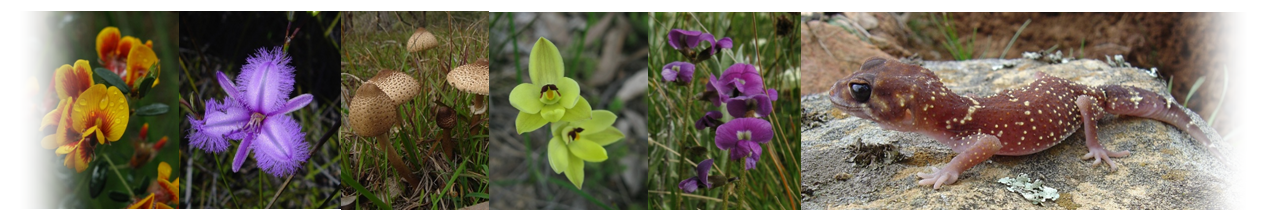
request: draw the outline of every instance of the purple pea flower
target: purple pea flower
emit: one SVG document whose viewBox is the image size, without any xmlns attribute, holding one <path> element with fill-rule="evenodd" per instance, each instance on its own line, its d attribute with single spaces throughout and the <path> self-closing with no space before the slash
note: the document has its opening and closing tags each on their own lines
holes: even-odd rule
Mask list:
<svg viewBox="0 0 1266 222">
<path fill-rule="evenodd" d="M 693 78 L 695 68 L 694 64 L 687 62 L 677 61 L 665 65 L 661 74 L 666 82 L 674 82 L 680 85 L 688 84 Z"/>
<path fill-rule="evenodd" d="M 763 80 L 757 72 L 753 65 L 741 63 L 737 63 L 726 69 L 721 75 L 719 84 L 716 86 L 718 91 L 724 99 L 724 101 L 728 101 L 729 99 L 747 95 L 752 95 L 759 94 L 764 92 Z"/>
<path fill-rule="evenodd" d="M 727 110 L 731 116 L 740 117 L 764 117 L 769 115 L 773 110 L 771 97 L 765 94 L 756 94 L 754 95 L 746 95 L 733 98 L 727 101 Z"/>
<path fill-rule="evenodd" d="M 210 152 L 218 153 L 226 151 L 230 140 L 241 140 L 232 164 L 234 172 L 238 171 L 250 152 L 254 151 L 257 165 L 265 171 L 277 177 L 293 174 L 309 156 L 308 145 L 301 127 L 294 119 L 286 114 L 304 107 L 312 101 L 313 97 L 309 94 L 303 94 L 288 100 L 294 84 L 294 68 L 289 65 L 290 59 L 278 46 L 271 50 L 259 49 L 256 54 L 248 58 L 236 80 L 236 84 L 221 72 L 217 72 L 218 82 L 227 95 L 222 103 L 214 99 L 207 101 L 205 116 L 202 120 L 195 119 L 193 115 L 187 116 L 192 126 L 187 136 L 191 146 Z"/>
<path fill-rule="evenodd" d="M 718 52 L 722 48 L 733 48 L 733 40 L 729 36 L 718 40 L 712 34 L 699 31 L 676 29 L 671 29 L 668 35 L 668 41 L 670 46 L 686 55 L 694 62 L 698 62 L 710 58 Z M 699 50 L 694 49 L 703 41 L 709 42 L 709 47 Z"/>
<path fill-rule="evenodd" d="M 712 35 L 699 31 L 676 29 L 671 29 L 668 35 L 668 39 L 669 45 L 678 50 L 687 50 L 695 48 L 699 44 L 701 40 L 701 35 L 706 34 L 709 39 L 712 38 Z"/>
<path fill-rule="evenodd" d="M 700 60 L 709 58 L 716 54 L 723 48 L 725 49 L 729 49 L 733 47 L 733 42 L 731 38 L 727 37 L 718 40 L 714 38 L 711 34 L 703 33 L 707 36 L 704 40 L 710 43 L 709 47 L 701 51 L 697 58 L 700 58 Z"/>
<path fill-rule="evenodd" d="M 707 159 L 699 162 L 696 168 L 697 176 L 688 178 L 679 183 L 679 189 L 681 189 L 687 193 L 694 193 L 699 187 L 700 182 L 707 188 L 711 188 L 712 184 L 708 180 L 708 175 L 713 164 L 713 159 Z"/>
<path fill-rule="evenodd" d="M 738 118 L 721 125 L 717 129 L 715 141 L 718 148 L 729 151 L 731 160 L 737 160 L 741 158 L 746 158 L 746 169 L 749 170 L 755 168 L 755 164 L 759 160 L 762 148 L 758 144 L 768 142 L 772 139 L 773 135 L 772 127 L 770 123 L 762 119 L 752 118 Z"/>
<path fill-rule="evenodd" d="M 720 107 L 726 98 L 721 97 L 716 87 L 721 84 L 719 80 L 713 75 L 709 74 L 709 81 L 705 84 L 705 88 L 704 92 L 698 95 L 698 100 L 709 101 L 715 106 Z"/>
<path fill-rule="evenodd" d="M 695 126 L 697 130 L 702 130 L 705 128 L 714 128 L 722 124 L 721 119 L 724 115 L 719 111 L 708 111 L 702 118 L 697 121 Z"/>
</svg>

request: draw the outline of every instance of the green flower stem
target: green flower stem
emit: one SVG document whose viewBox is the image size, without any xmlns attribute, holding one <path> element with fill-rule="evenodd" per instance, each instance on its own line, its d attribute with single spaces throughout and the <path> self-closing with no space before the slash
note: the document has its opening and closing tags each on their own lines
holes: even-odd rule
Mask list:
<svg viewBox="0 0 1266 222">
<path fill-rule="evenodd" d="M 131 187 L 128 184 L 127 180 L 125 180 L 123 176 L 118 170 L 115 166 L 115 165 L 111 160 L 109 155 L 103 152 L 102 155 L 102 159 L 105 159 L 110 167 L 112 171 L 116 172 L 115 173 L 119 178 L 120 183 L 123 184 L 124 187 L 128 194 L 133 197 L 137 197 L 133 192 Z"/>
</svg>

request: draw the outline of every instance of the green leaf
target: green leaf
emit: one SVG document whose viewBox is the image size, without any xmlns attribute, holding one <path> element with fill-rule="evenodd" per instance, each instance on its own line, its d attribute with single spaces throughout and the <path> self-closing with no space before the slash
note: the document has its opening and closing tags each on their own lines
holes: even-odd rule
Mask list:
<svg viewBox="0 0 1266 222">
<path fill-rule="evenodd" d="M 351 177 L 350 173 L 340 173 L 343 183 L 349 185 L 353 188 L 362 196 L 364 196 L 371 200 L 373 203 L 379 207 L 379 209 L 388 210 L 393 208 L 377 198 L 377 196 L 370 192 L 365 188 L 357 181 Z"/>
<path fill-rule="evenodd" d="M 105 161 L 96 161 L 99 163 L 93 165 L 91 172 L 91 176 L 89 182 L 89 191 L 91 198 L 96 198 L 100 195 L 106 184 L 108 180 L 108 175 L 107 169 Z"/>
<path fill-rule="evenodd" d="M 154 103 L 156 104 L 151 104 L 140 108 L 136 110 L 136 115 L 150 116 L 159 115 L 167 113 L 169 109 L 168 105 L 160 103 Z"/>
<path fill-rule="evenodd" d="M 152 86 L 154 81 L 155 81 L 155 78 L 151 76 L 152 77 L 146 77 L 138 86 L 138 97 L 143 97 L 147 94 L 149 90 L 153 88 Z"/>
<path fill-rule="evenodd" d="M 486 199 L 490 199 L 489 195 L 486 193 L 478 192 L 474 192 L 476 193 L 471 193 L 466 195 L 466 197 L 477 198 Z"/>
<path fill-rule="evenodd" d="M 118 88 L 123 94 L 130 94 L 130 88 L 125 83 L 119 76 L 119 75 L 107 69 L 103 68 L 95 68 L 94 72 L 98 78 L 108 86 L 114 86 Z"/>
</svg>

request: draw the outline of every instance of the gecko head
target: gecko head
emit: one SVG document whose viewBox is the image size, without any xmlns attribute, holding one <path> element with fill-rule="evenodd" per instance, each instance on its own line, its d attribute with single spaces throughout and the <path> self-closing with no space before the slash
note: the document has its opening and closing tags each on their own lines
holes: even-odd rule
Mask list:
<svg viewBox="0 0 1266 222">
<path fill-rule="evenodd" d="M 932 82 L 940 83 L 938 78 L 929 71 L 918 66 L 905 64 L 895 60 L 880 58 L 871 58 L 864 63 L 860 70 L 847 77 L 836 82 L 829 91 L 829 97 L 835 108 L 852 115 L 879 123 L 887 128 L 911 123 L 913 107 L 917 107 L 916 97 L 927 83 Z"/>
</svg>

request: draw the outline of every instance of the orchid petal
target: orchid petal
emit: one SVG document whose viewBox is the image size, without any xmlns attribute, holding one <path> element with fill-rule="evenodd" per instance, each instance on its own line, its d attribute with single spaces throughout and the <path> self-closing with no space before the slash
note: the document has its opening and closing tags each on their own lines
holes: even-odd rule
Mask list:
<svg viewBox="0 0 1266 222">
<path fill-rule="evenodd" d="M 580 134 L 582 135 L 586 135 L 600 132 L 597 130 L 612 126 L 616 120 L 617 116 L 610 111 L 606 110 L 596 110 L 591 113 L 592 118 L 573 122 L 578 126 L 575 127 L 581 128 L 586 130 Z"/>
<path fill-rule="evenodd" d="M 593 142 L 601 146 L 605 146 L 625 138 L 625 135 L 619 130 L 614 127 L 607 126 L 607 127 L 596 130 L 593 129 L 585 130 L 585 132 L 589 132 L 591 130 L 598 132 L 592 134 L 584 135 L 585 139 Z"/>
<path fill-rule="evenodd" d="M 558 87 L 558 90 L 561 95 L 561 100 L 559 100 L 564 108 L 571 109 L 579 102 L 580 97 L 580 87 L 578 83 L 574 79 L 566 77 L 562 77 L 555 86 Z"/>
<path fill-rule="evenodd" d="M 565 169 L 565 173 L 570 182 L 572 182 L 578 189 L 581 188 L 584 181 L 584 165 L 583 161 L 579 158 L 575 156 L 570 156 L 567 168 Z"/>
<path fill-rule="evenodd" d="M 559 137 L 553 137 L 549 142 L 547 154 L 548 154 L 548 160 L 551 167 L 555 173 L 562 173 L 564 169 L 568 169 L 568 164 L 570 156 L 569 152 L 567 147 Z"/>
<path fill-rule="evenodd" d="M 542 37 L 537 40 L 532 49 L 529 56 L 529 73 L 532 83 L 541 86 L 551 84 L 555 84 L 564 77 L 565 68 L 561 54 L 555 45 L 547 39 Z"/>
<path fill-rule="evenodd" d="M 517 132 L 520 134 L 533 131 L 543 126 L 549 122 L 542 118 L 540 114 L 530 113 L 521 112 L 517 115 L 515 124 Z"/>
<path fill-rule="evenodd" d="M 608 158 L 606 150 L 600 145 L 592 141 L 585 139 L 580 139 L 571 142 L 568 146 L 570 153 L 574 156 L 590 162 L 600 162 L 604 161 Z"/>
<path fill-rule="evenodd" d="M 558 121 L 578 121 L 585 120 L 591 118 L 592 114 L 592 109 L 589 102 L 585 98 L 581 97 L 575 106 L 566 110 L 564 114 Z"/>
<path fill-rule="evenodd" d="M 512 106 L 518 110 L 525 113 L 535 114 L 539 113 L 541 109 L 544 105 L 538 100 L 541 95 L 539 91 L 541 87 L 532 83 L 523 83 L 516 86 L 511 92 L 509 99 Z"/>
</svg>

